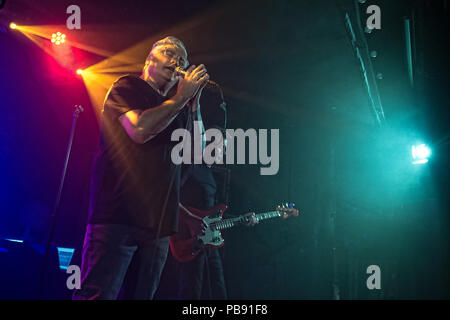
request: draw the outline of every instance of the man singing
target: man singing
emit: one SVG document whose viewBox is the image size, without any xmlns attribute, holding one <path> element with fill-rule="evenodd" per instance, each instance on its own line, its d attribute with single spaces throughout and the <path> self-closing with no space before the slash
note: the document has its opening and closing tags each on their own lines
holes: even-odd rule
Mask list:
<svg viewBox="0 0 450 320">
<path fill-rule="evenodd" d="M 82 253 L 81 288 L 74 293 L 73 299 L 116 299 L 122 287 L 124 299 L 152 299 L 159 283 L 160 275 L 166 260 L 170 235 L 177 232 L 180 177 L 180 170 L 171 161 L 171 150 L 175 143 L 171 141 L 171 134 L 175 129 L 192 127 L 192 121 L 201 121 L 199 102 L 202 91 L 209 78 L 205 65 L 190 66 L 186 71 L 184 78 L 176 76 L 175 67 L 187 68 L 187 52 L 182 42 L 174 37 L 167 37 L 154 44 L 146 60 L 141 77 L 125 76 L 118 79 L 111 87 L 104 102 L 99 149 L 93 164 L 89 215 Z M 175 94 L 168 98 L 169 90 Z"/>
</svg>

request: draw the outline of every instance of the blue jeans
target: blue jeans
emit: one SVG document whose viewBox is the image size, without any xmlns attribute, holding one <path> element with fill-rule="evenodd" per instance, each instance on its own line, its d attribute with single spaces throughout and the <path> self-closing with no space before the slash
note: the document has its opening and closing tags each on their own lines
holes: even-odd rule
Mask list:
<svg viewBox="0 0 450 320">
<path fill-rule="evenodd" d="M 160 238 L 157 245 L 152 233 L 135 227 L 117 224 L 87 224 L 82 254 L 81 279 L 81 288 L 73 293 L 73 299 L 104 299 L 108 300 L 117 299 L 120 289 L 123 289 L 123 299 L 131 299 L 148 300 L 153 298 L 159 284 L 161 273 L 167 258 L 169 243 L 169 237 Z"/>
</svg>

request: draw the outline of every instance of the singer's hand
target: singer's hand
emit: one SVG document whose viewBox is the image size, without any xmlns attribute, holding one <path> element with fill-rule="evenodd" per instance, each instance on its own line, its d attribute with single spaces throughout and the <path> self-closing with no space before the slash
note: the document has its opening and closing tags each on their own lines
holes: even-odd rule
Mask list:
<svg viewBox="0 0 450 320">
<path fill-rule="evenodd" d="M 184 77 L 180 77 L 177 90 L 177 95 L 181 96 L 187 100 L 190 100 L 195 97 L 199 90 L 203 88 L 206 84 L 209 79 L 209 76 L 205 67 L 202 63 L 201 65 L 197 66 L 193 65 L 188 68 Z"/>
<path fill-rule="evenodd" d="M 195 113 L 200 106 L 200 100 L 202 92 L 207 83 L 207 81 L 204 82 L 204 83 L 198 90 L 194 97 L 190 100 L 188 104 L 191 108 L 191 111 Z"/>
<path fill-rule="evenodd" d="M 244 219 L 244 224 L 247 226 L 253 226 L 260 222 L 258 220 L 256 217 L 255 213 L 253 212 L 252 212 L 244 215 L 245 221 Z"/>
</svg>

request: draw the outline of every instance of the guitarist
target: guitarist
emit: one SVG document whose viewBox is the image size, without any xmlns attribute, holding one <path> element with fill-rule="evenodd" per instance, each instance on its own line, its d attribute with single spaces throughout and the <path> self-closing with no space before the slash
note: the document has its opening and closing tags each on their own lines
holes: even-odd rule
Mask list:
<svg viewBox="0 0 450 320">
<path fill-rule="evenodd" d="M 178 294 L 180 299 L 189 300 L 208 299 L 227 299 L 227 290 L 226 290 L 222 260 L 218 250 L 210 248 L 203 248 L 199 254 L 191 261 L 183 263 L 179 263 L 179 277 L 180 281 Z M 183 206 L 191 206 L 203 210 L 207 210 L 215 206 L 215 195 L 217 187 L 210 167 L 204 164 L 198 165 L 185 166 L 183 169 L 186 181 L 181 188 L 180 198 Z M 254 213 L 248 213 L 248 225 L 253 225 L 257 223 Z M 186 225 L 179 224 L 179 232 L 189 232 Z M 202 294 L 202 290 L 204 283 L 206 284 L 207 292 Z M 180 209 L 180 215 L 187 214 L 184 210 Z"/>
</svg>

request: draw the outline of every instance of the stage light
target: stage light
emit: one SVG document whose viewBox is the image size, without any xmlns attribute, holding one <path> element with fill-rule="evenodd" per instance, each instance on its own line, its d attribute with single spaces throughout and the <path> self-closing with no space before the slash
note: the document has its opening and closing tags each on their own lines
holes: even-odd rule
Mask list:
<svg viewBox="0 0 450 320">
<path fill-rule="evenodd" d="M 51 42 L 55 44 L 55 45 L 59 45 L 63 43 L 65 43 L 66 39 L 66 35 L 61 33 L 62 32 L 56 32 L 58 33 L 53 33 L 51 38 Z"/>
<path fill-rule="evenodd" d="M 421 145 L 413 145 L 412 148 L 412 152 L 413 164 L 423 164 L 427 163 L 431 154 L 431 149 L 424 144 L 419 144 Z"/>
<path fill-rule="evenodd" d="M 17 25 L 14 23 L 10 23 L 10 28 L 14 30 L 15 29 L 17 28 Z"/>
<path fill-rule="evenodd" d="M 83 74 L 83 70 L 81 69 L 77 69 L 76 72 L 78 75 L 82 75 Z"/>
</svg>

